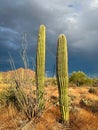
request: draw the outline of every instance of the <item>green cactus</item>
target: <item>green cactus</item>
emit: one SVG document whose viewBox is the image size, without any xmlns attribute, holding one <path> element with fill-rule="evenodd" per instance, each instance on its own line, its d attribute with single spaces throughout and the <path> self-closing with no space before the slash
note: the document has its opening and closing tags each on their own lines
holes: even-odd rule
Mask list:
<svg viewBox="0 0 98 130">
<path fill-rule="evenodd" d="M 57 79 L 59 94 L 59 100 L 60 108 L 61 116 L 63 123 L 68 123 L 69 121 L 69 110 L 68 95 L 68 61 L 67 46 L 67 42 L 66 38 L 64 34 L 61 34 L 58 39 L 57 52 Z"/>
<path fill-rule="evenodd" d="M 38 107 L 39 112 L 40 111 L 42 111 L 43 110 L 45 105 L 44 104 L 44 84 L 45 70 L 45 47 L 46 33 L 46 29 L 44 25 L 40 25 L 38 36 L 37 50 L 36 61 L 36 78 L 37 92 Z"/>
</svg>

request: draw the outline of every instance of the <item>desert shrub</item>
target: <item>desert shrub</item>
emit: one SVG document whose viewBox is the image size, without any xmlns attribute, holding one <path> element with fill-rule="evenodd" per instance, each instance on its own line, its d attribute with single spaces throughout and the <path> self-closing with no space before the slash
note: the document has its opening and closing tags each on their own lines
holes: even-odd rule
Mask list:
<svg viewBox="0 0 98 130">
<path fill-rule="evenodd" d="M 92 81 L 92 86 L 94 87 L 98 87 L 98 79 L 97 78 L 93 78 Z"/>
<path fill-rule="evenodd" d="M 84 84 L 89 86 L 93 86 L 93 79 L 88 77 L 85 79 L 85 83 Z"/>
<path fill-rule="evenodd" d="M 74 72 L 70 75 L 69 80 L 69 82 L 77 85 L 77 86 L 86 85 L 92 85 L 92 79 L 87 77 L 87 75 L 83 72 L 81 71 L 77 71 L 79 72 Z"/>
<path fill-rule="evenodd" d="M 11 87 L 8 88 L 4 90 L 0 93 L 0 105 L 4 107 L 9 107 L 10 104 L 13 104 L 14 107 L 18 109 L 17 110 L 22 112 L 22 114 L 23 112 L 25 116 L 30 120 L 35 116 L 37 105 L 35 98 L 32 96 L 34 95 L 32 91 L 31 92 L 30 88 L 28 89 L 24 88 L 24 85 L 26 85 L 25 83 L 23 86 L 23 82 L 21 82 L 17 80 L 15 80 L 14 83 L 11 84 Z"/>
<path fill-rule="evenodd" d="M 17 80 L 15 80 L 15 84 L 13 85 L 16 85 L 12 87 L 14 87 L 14 90 L 15 96 L 17 100 L 21 110 L 22 110 L 29 120 L 31 120 L 35 115 L 37 106 L 35 98 L 34 99 L 33 95 L 34 97 L 32 89 L 30 88 L 31 86 L 28 87 L 27 84 L 28 86 L 28 82 L 24 84 L 24 82 L 21 82 Z"/>
<path fill-rule="evenodd" d="M 87 91 L 90 93 L 96 94 L 95 93 L 97 92 L 95 88 L 91 88 Z"/>
<path fill-rule="evenodd" d="M 21 55 L 21 57 L 23 61 L 24 67 L 24 71 L 23 69 L 18 71 L 17 71 L 12 57 L 9 53 L 9 60 L 11 67 L 11 68 L 13 71 L 13 81 L 10 83 L 12 88 L 13 88 L 13 93 L 21 111 L 24 112 L 24 113 L 29 120 L 31 120 L 34 116 L 38 115 L 38 105 L 36 99 L 35 90 L 33 90 L 32 85 L 35 85 L 35 78 L 31 78 L 31 77 L 26 70 L 27 70 L 29 66 L 27 54 L 27 46 L 26 33 L 24 33 L 22 41 L 22 49 L 20 53 Z"/>
<path fill-rule="evenodd" d="M 82 98 L 80 101 L 80 104 L 83 106 L 87 106 L 88 107 L 92 105 L 92 101 L 89 99 Z"/>
<path fill-rule="evenodd" d="M 92 105 L 91 107 L 91 111 L 95 113 L 98 113 L 98 100 L 95 100 Z"/>
<path fill-rule="evenodd" d="M 14 104 L 14 106 L 16 106 L 19 110 L 19 106 L 18 101 L 15 95 L 14 91 L 12 87 L 8 88 L 4 90 L 0 93 L 0 104 L 5 107 L 7 107 L 11 104 L 10 103 Z"/>
</svg>

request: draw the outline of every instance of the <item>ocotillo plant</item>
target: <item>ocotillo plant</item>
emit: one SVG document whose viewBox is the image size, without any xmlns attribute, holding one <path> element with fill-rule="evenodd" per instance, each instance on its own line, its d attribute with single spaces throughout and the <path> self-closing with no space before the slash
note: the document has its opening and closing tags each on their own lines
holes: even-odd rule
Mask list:
<svg viewBox="0 0 98 130">
<path fill-rule="evenodd" d="M 68 61 L 67 46 L 67 42 L 66 38 L 64 34 L 61 34 L 58 39 L 57 52 L 57 79 L 59 94 L 59 100 L 60 108 L 61 116 L 63 123 L 68 123 L 69 121 L 69 110 L 68 95 Z"/>
<path fill-rule="evenodd" d="M 36 78 L 37 92 L 37 96 L 38 106 L 38 110 L 41 112 L 44 108 L 44 84 L 45 70 L 45 47 L 46 33 L 46 29 L 44 25 L 40 25 L 38 36 L 37 50 L 36 61 Z"/>
</svg>

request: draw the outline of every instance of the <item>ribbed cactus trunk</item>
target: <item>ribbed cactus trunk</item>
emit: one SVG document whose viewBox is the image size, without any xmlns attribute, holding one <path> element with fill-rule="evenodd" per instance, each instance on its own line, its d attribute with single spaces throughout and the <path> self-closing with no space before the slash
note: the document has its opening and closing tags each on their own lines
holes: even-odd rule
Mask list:
<svg viewBox="0 0 98 130">
<path fill-rule="evenodd" d="M 68 123 L 69 121 L 69 109 L 68 94 L 68 61 L 67 46 L 67 42 L 66 38 L 64 34 L 61 34 L 58 39 L 57 52 L 57 79 L 59 94 L 59 100 L 60 108 L 61 116 L 63 123 Z"/>
<path fill-rule="evenodd" d="M 37 91 L 37 95 L 38 107 L 38 111 L 40 111 L 41 112 L 44 108 L 44 84 L 45 70 L 45 47 L 46 33 L 46 29 L 44 25 L 40 25 L 38 36 L 37 50 L 36 61 L 36 79 Z"/>
</svg>

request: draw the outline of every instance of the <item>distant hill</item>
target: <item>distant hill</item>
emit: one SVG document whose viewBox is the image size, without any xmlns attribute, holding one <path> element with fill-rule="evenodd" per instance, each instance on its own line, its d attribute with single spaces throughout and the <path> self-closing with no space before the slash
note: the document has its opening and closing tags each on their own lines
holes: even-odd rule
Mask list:
<svg viewBox="0 0 98 130">
<path fill-rule="evenodd" d="M 23 79 L 27 77 L 30 78 L 34 78 L 35 76 L 35 72 L 33 70 L 29 69 L 19 68 L 19 69 L 5 72 L 1 72 L 0 76 L 2 79 L 6 79 L 9 80 L 15 78 L 15 76 L 18 76 L 21 80 L 23 77 Z"/>
</svg>

